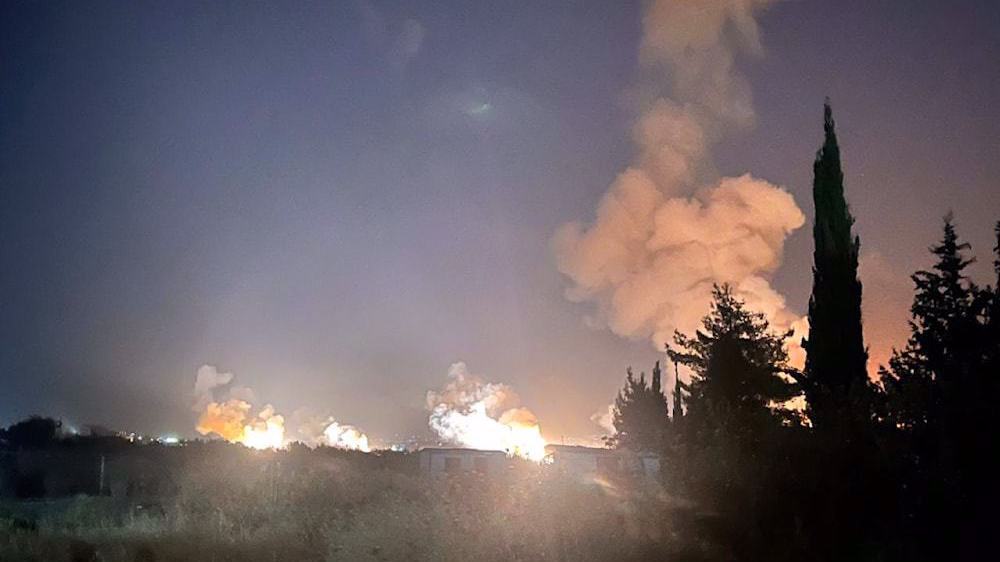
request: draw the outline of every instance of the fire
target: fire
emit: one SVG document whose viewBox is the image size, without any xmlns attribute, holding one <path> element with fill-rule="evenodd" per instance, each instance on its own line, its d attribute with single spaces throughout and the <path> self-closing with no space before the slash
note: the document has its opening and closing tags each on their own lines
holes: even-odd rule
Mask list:
<svg viewBox="0 0 1000 562">
<path fill-rule="evenodd" d="M 284 438 L 284 417 L 276 414 L 270 405 L 257 415 L 258 419 L 244 427 L 241 443 L 251 448 L 263 450 L 281 448 L 285 445 Z"/>
<path fill-rule="evenodd" d="M 428 392 L 427 401 L 431 413 L 429 423 L 443 440 L 472 448 L 488 450 L 502 450 L 512 455 L 538 462 L 544 460 L 546 442 L 542 436 L 537 419 L 528 408 L 517 407 L 518 397 L 508 385 L 496 383 L 484 383 L 480 379 L 469 374 L 465 364 L 460 362 L 452 365 L 449 371 L 450 382 L 439 392 Z"/>
<path fill-rule="evenodd" d="M 277 449 L 285 447 L 290 440 L 286 439 L 285 417 L 277 413 L 272 405 L 267 405 L 255 415 L 250 415 L 253 410 L 254 393 L 250 388 L 233 385 L 235 377 L 232 373 L 220 372 L 212 365 L 203 365 L 198 371 L 195 386 L 195 399 L 194 410 L 199 413 L 196 429 L 200 435 L 214 434 L 231 443 L 239 443 L 254 449 Z M 311 446 L 326 444 L 334 447 L 370 452 L 369 438 L 356 427 L 339 423 L 332 417 L 321 417 L 313 416 L 305 420 L 301 419 L 304 408 L 292 414 L 292 426 L 297 428 L 297 434 L 305 444 Z"/>
<path fill-rule="evenodd" d="M 339 448 L 369 452 L 371 451 L 369 444 L 368 437 L 353 426 L 347 425 L 342 425 L 334 421 L 326 427 L 323 433 L 328 445 Z"/>
<path fill-rule="evenodd" d="M 251 408 L 250 404 L 242 400 L 232 399 L 223 402 L 211 402 L 207 404 L 198 421 L 196 429 L 201 435 L 215 434 L 230 442 L 237 442 L 242 440 L 246 417 Z"/>
<path fill-rule="evenodd" d="M 268 405 L 252 420 L 247 423 L 247 418 L 252 406 L 246 401 L 234 398 L 221 402 L 209 402 L 199 419 L 196 429 L 202 435 L 215 434 L 232 443 L 240 443 L 255 449 L 265 449 L 280 448 L 284 446 L 284 417 L 276 414 L 272 406 Z"/>
</svg>

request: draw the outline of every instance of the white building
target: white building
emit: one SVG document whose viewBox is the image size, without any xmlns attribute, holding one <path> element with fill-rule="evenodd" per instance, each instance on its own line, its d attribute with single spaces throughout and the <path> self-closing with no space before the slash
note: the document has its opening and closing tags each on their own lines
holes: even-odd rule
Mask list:
<svg viewBox="0 0 1000 562">
<path fill-rule="evenodd" d="M 425 448 L 419 451 L 419 460 L 421 471 L 428 474 L 437 475 L 476 472 L 486 474 L 496 474 L 506 469 L 508 464 L 508 455 L 502 451 L 461 448 Z"/>
<path fill-rule="evenodd" d="M 653 453 L 635 453 L 625 450 L 566 445 L 548 445 L 546 448 L 547 460 L 554 468 L 568 474 L 584 478 L 589 478 L 619 474 L 640 474 L 655 479 L 660 474 L 660 457 Z"/>
</svg>

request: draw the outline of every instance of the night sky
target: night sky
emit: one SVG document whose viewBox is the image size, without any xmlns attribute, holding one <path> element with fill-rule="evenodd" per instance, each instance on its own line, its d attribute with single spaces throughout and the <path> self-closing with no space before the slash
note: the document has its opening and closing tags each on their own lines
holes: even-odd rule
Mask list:
<svg viewBox="0 0 1000 562">
<path fill-rule="evenodd" d="M 443 384 L 450 364 L 465 360 L 471 371 L 515 387 L 552 439 L 590 436 L 601 431 L 589 418 L 613 398 L 628 364 L 647 370 L 660 355 L 647 338 L 624 338 L 586 320 L 593 307 L 566 299 L 567 278 L 555 266 L 551 241 L 560 224 L 592 220 L 601 195 L 635 155 L 630 133 L 637 114 L 628 94 L 641 81 L 639 59 L 643 5 L 638 2 L 318 2 L 312 3 L 186 2 L 6 2 L 0 15 L 0 424 L 34 413 L 149 432 L 192 433 L 194 372 L 206 362 L 233 373 L 261 399 L 288 413 L 301 407 L 327 412 L 382 439 L 427 432 L 426 392 Z M 755 124 L 727 135 L 711 150 L 719 175 L 752 174 L 789 190 L 808 220 L 786 240 L 783 266 L 772 278 L 792 309 L 804 314 L 811 284 L 811 163 L 822 138 L 822 102 L 831 97 L 843 151 L 846 189 L 861 240 L 869 343 L 876 361 L 905 336 L 911 271 L 931 263 L 926 248 L 939 237 L 941 217 L 949 210 L 981 261 L 972 269 L 978 281 L 990 282 L 992 230 L 1000 209 L 1000 2 L 877 1 L 781 1 L 758 14 L 763 56 L 738 55 L 735 65 L 752 89 Z"/>
</svg>

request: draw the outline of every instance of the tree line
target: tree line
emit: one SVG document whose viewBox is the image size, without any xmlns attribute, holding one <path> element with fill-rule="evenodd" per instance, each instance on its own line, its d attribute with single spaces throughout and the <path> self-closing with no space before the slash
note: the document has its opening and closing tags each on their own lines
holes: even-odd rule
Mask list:
<svg viewBox="0 0 1000 562">
<path fill-rule="evenodd" d="M 950 214 L 944 218 L 942 239 L 930 248 L 935 260 L 933 267 L 912 274 L 915 287 L 907 341 L 878 372 L 877 381 L 869 378 L 862 326 L 862 285 L 858 277 L 859 238 L 853 233 L 853 219 L 845 197 L 839 147 L 829 101 L 824 106 L 824 140 L 814 162 L 813 286 L 808 308 L 809 336 L 801 342 L 807 354 L 804 369 L 790 367 L 785 344 L 791 334 L 774 332 L 763 314 L 748 309 L 727 284 L 714 287 L 710 309 L 695 334 L 676 333 L 666 350 L 675 371 L 683 367 L 690 377 L 665 393 L 658 361 L 649 380 L 629 370 L 614 407 L 612 446 L 661 453 L 666 491 L 688 506 L 683 516 L 700 539 L 725 545 L 734 560 L 934 560 L 979 559 L 998 550 L 992 524 L 1000 498 L 1000 407 L 1000 223 L 996 225 L 995 285 L 978 287 L 965 272 L 973 260 L 968 243 L 961 242 Z M 786 407 L 793 398 L 804 402 L 804 407 Z"/>
</svg>

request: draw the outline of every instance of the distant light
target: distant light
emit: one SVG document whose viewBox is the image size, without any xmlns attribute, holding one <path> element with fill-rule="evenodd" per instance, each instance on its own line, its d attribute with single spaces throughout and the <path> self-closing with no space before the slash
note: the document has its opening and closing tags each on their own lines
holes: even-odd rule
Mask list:
<svg viewBox="0 0 1000 562">
<path fill-rule="evenodd" d="M 158 440 L 164 444 L 171 445 L 178 444 L 180 441 L 178 437 L 174 436 L 163 436 Z"/>
</svg>

